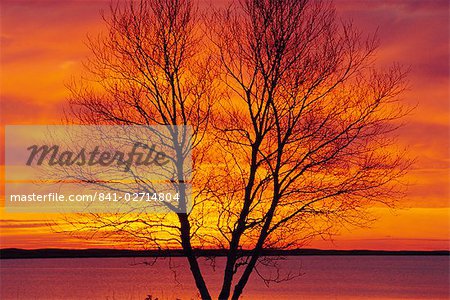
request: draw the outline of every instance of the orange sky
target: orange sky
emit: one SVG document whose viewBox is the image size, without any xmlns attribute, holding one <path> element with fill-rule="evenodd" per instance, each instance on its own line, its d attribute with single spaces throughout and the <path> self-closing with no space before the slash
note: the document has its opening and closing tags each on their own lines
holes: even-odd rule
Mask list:
<svg viewBox="0 0 450 300">
<path fill-rule="evenodd" d="M 402 96 L 406 104 L 417 107 L 407 119 L 408 124 L 399 131 L 398 143 L 409 147 L 411 155 L 418 158 L 407 179 L 411 185 L 407 198 L 402 202 L 403 210 L 390 211 L 386 208 L 374 208 L 373 213 L 379 219 L 369 228 L 343 230 L 333 243 L 326 241 L 315 241 L 310 247 L 349 249 L 353 248 L 382 249 L 449 249 L 450 210 L 449 195 L 449 109 L 449 6 L 446 0 L 440 1 L 400 0 L 386 1 L 341 0 L 335 2 L 342 19 L 352 18 L 355 24 L 367 33 L 378 29 L 381 45 L 378 55 L 380 65 L 398 62 L 411 68 L 409 91 Z M 57 0 L 51 1 L 2 1 L 0 10 L 1 16 L 1 71 L 0 76 L 1 124 L 50 124 L 59 122 L 67 93 L 65 85 L 73 75 L 80 74 L 82 59 L 89 53 L 83 43 L 87 33 L 96 34 L 102 27 L 99 10 L 107 7 L 108 1 Z M 109 246 L 97 241 L 86 242 L 51 233 L 44 217 L 34 214 L 8 214 L 0 210 L 0 247 L 44 248 L 53 247 L 74 247 L 79 248 Z"/>
</svg>

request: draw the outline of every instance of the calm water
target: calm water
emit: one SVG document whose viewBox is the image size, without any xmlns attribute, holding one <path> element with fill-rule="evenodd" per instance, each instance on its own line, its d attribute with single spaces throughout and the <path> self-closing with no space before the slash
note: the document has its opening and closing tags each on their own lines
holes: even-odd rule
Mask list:
<svg viewBox="0 0 450 300">
<path fill-rule="evenodd" d="M 267 288 L 257 276 L 253 276 L 246 289 L 243 299 L 346 299 L 449 299 L 449 257 L 413 256 L 358 256 L 309 256 L 305 257 L 290 257 L 280 263 L 282 272 L 302 273 L 302 276 L 287 282 L 272 284 Z M 90 258 L 86 259 L 38 259 L 0 260 L 1 299 L 138 299 L 142 300 L 149 294 L 160 299 L 196 299 L 196 292 L 183 257 L 159 260 L 152 266 L 142 264 L 143 259 L 125 258 Z M 222 274 L 214 271 L 203 259 L 202 264 L 206 274 L 206 279 L 213 293 L 217 295 Z M 215 264 L 219 269 L 223 264 L 223 259 L 218 259 Z M 265 268 L 262 272 L 276 274 L 275 270 Z"/>
</svg>

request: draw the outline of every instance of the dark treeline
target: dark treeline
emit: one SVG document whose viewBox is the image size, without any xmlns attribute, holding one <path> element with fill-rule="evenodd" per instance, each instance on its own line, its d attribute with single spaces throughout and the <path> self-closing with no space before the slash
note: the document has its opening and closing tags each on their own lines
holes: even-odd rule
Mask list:
<svg viewBox="0 0 450 300">
<path fill-rule="evenodd" d="M 114 257 L 179 257 L 183 256 L 182 250 L 146 250 L 92 249 L 35 249 L 31 250 L 12 248 L 0 249 L 0 259 L 45 258 L 91 258 Z M 450 256 L 450 251 L 443 250 L 429 251 L 397 251 L 375 250 L 332 250 L 310 249 L 296 249 L 288 250 L 268 249 L 263 252 L 263 256 L 296 256 L 319 255 L 441 255 Z M 205 257 L 226 256 L 228 251 L 220 249 L 201 249 L 195 250 L 196 256 Z M 251 255 L 251 250 L 242 250 L 241 256 Z"/>
</svg>

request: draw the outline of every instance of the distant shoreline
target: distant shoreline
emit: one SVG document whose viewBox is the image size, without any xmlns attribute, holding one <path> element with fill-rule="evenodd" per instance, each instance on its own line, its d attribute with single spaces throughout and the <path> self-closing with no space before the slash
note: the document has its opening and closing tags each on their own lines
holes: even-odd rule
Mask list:
<svg viewBox="0 0 450 300">
<path fill-rule="evenodd" d="M 0 249 L 0 259 L 22 259 L 45 258 L 103 258 L 136 257 L 184 257 L 182 250 L 143 250 L 109 249 L 58 249 L 54 248 L 44 249 L 35 249 L 31 250 L 11 248 Z M 263 256 L 357 256 L 450 256 L 450 251 L 446 250 L 422 251 L 398 251 L 376 250 L 332 250 L 310 249 L 304 249 L 282 250 L 270 249 L 263 252 Z M 226 250 L 216 249 L 200 250 L 195 250 L 197 256 L 202 257 L 215 256 L 217 257 L 226 256 Z M 244 256 L 249 255 L 252 251 L 242 250 L 241 253 Z"/>
</svg>

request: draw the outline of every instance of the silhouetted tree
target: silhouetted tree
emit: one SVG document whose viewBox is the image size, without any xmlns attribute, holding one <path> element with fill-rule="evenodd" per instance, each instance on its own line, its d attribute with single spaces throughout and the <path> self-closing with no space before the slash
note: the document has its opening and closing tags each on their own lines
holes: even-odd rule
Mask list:
<svg viewBox="0 0 450 300">
<path fill-rule="evenodd" d="M 316 235 L 326 234 L 337 225 L 345 223 L 359 224 L 366 219 L 364 209 L 378 203 L 393 205 L 402 190 L 398 180 L 404 173 L 408 165 L 401 152 L 393 148 L 392 132 L 405 112 L 397 100 L 404 87 L 405 71 L 395 65 L 381 72 L 374 69 L 374 59 L 377 43 L 374 37 L 365 38 L 349 23 L 339 23 L 333 7 L 328 1 L 288 0 L 244 0 L 200 17 L 190 0 L 144 0 L 127 4 L 112 5 L 110 16 L 105 17 L 109 33 L 89 42 L 93 55 L 86 65 L 90 80 L 72 86 L 72 111 L 77 120 L 87 124 L 159 125 L 192 125 L 194 205 L 190 213 L 159 214 L 124 218 L 98 214 L 90 216 L 78 229 L 122 238 L 141 239 L 158 248 L 182 246 L 202 299 L 212 299 L 192 247 L 218 247 L 228 250 L 219 299 L 239 299 L 254 269 L 261 276 L 257 266 L 267 266 L 268 260 L 262 255 L 264 249 L 297 247 Z M 251 249 L 251 256 L 243 256 L 241 249 Z M 174 147 L 181 147 L 179 139 L 173 138 Z"/>
</svg>

